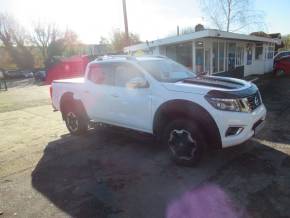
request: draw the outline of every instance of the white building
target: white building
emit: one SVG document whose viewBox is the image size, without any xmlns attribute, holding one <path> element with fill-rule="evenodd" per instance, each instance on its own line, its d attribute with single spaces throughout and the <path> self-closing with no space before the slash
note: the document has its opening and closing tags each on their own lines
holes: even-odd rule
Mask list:
<svg viewBox="0 0 290 218">
<path fill-rule="evenodd" d="M 242 78 L 242 77 L 254 74 L 262 74 L 271 71 L 273 66 L 273 60 L 275 43 L 279 44 L 282 40 L 264 37 L 260 37 L 251 35 L 239 34 L 216 30 L 209 29 L 187 34 L 160 39 L 127 47 L 124 49 L 124 53 L 135 54 L 141 53 L 166 56 L 190 68 L 199 73 L 204 72 L 212 74 Z"/>
</svg>

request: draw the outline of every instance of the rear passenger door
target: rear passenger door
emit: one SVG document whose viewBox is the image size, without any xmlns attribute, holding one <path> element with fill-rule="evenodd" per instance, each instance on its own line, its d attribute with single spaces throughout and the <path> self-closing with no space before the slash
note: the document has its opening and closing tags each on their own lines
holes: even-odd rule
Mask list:
<svg viewBox="0 0 290 218">
<path fill-rule="evenodd" d="M 112 103 L 112 96 L 111 94 L 114 87 L 114 66 L 109 63 L 100 63 L 96 64 L 91 64 L 88 71 L 87 80 L 84 90 L 84 97 L 85 107 L 90 118 L 96 121 L 101 122 L 112 122 L 114 119 L 114 117 L 111 105 Z"/>
</svg>

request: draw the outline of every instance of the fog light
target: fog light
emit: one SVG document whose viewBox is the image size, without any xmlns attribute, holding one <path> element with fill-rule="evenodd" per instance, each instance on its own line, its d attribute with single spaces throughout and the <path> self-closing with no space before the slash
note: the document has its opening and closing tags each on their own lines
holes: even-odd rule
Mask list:
<svg viewBox="0 0 290 218">
<path fill-rule="evenodd" d="M 225 136 L 227 137 L 228 136 L 233 136 L 234 134 L 234 136 L 238 135 L 242 132 L 244 128 L 242 127 L 229 127 L 226 132 Z"/>
</svg>

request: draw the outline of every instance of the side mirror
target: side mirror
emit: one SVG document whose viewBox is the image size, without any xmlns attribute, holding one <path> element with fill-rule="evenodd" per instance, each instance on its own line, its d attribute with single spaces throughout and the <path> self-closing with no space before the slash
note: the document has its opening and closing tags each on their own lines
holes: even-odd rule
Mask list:
<svg viewBox="0 0 290 218">
<path fill-rule="evenodd" d="M 145 78 L 141 77 L 136 77 L 132 79 L 126 84 L 127 89 L 128 88 L 148 88 L 149 86 L 149 84 Z"/>
</svg>

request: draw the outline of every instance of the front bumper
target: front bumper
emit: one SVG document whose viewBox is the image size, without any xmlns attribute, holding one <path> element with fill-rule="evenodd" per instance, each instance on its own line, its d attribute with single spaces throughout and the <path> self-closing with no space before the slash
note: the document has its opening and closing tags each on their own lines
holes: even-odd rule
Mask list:
<svg viewBox="0 0 290 218">
<path fill-rule="evenodd" d="M 230 112 L 226 112 L 220 113 L 217 120 L 217 124 L 219 128 L 221 137 L 222 145 L 223 148 L 232 146 L 240 144 L 246 141 L 263 128 L 265 122 L 266 114 L 266 109 L 264 105 L 263 104 L 260 106 L 252 112 L 250 113 Z M 243 131 L 237 135 L 226 136 L 226 132 L 229 127 L 242 127 Z"/>
</svg>

